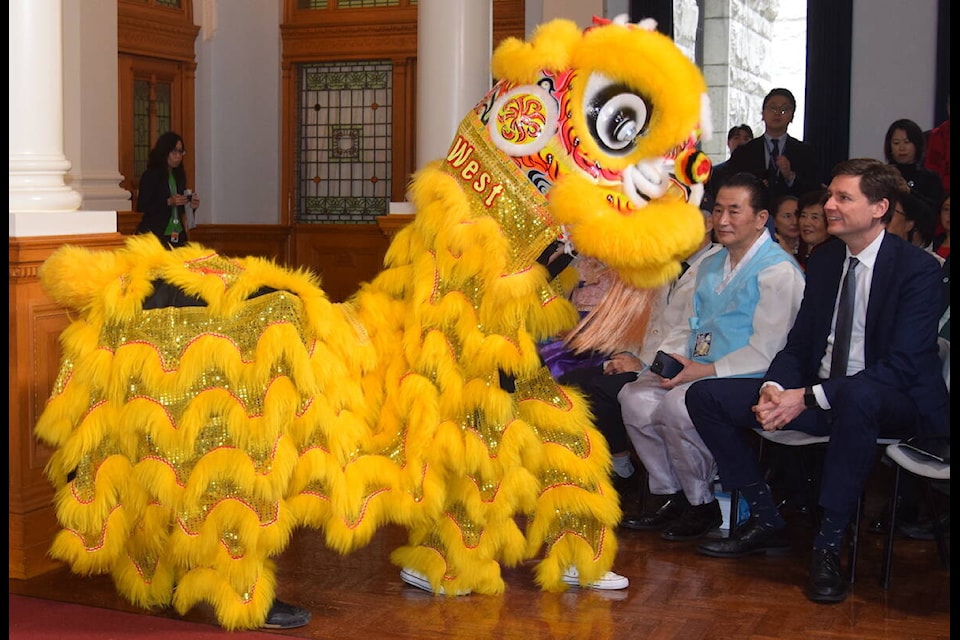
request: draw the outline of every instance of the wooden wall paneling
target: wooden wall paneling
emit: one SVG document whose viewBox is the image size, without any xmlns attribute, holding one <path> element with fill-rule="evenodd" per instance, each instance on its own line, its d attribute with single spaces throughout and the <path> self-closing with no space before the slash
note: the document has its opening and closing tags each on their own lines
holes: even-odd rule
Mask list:
<svg viewBox="0 0 960 640">
<path fill-rule="evenodd" d="M 124 235 L 132 235 L 136 233 L 136 230 L 142 217 L 142 213 L 133 211 L 117 211 L 117 231 Z M 193 231 L 191 229 L 190 233 L 192 238 Z"/>
<path fill-rule="evenodd" d="M 139 176 L 133 175 L 134 157 L 134 117 L 132 108 L 126 106 L 132 104 L 134 92 L 134 57 L 118 52 L 118 138 L 119 150 L 118 157 L 119 163 L 118 170 L 123 177 L 120 187 L 131 192 L 131 211 L 136 207 L 137 194 L 133 188 L 139 182 Z"/>
<path fill-rule="evenodd" d="M 281 162 L 280 217 L 279 221 L 281 225 L 291 227 L 296 223 L 295 212 L 296 182 L 295 159 L 298 153 L 297 146 L 297 130 L 299 102 L 297 98 L 297 81 L 296 65 L 284 59 L 281 63 L 281 135 L 280 142 Z"/>
<path fill-rule="evenodd" d="M 342 24 L 328 23 L 299 26 L 281 25 L 283 48 L 283 60 L 293 62 L 308 62 L 380 59 L 416 55 L 417 45 L 417 26 L 415 15 L 412 23 L 376 23 Z"/>
<path fill-rule="evenodd" d="M 394 237 L 401 229 L 412 221 L 415 216 L 414 214 L 391 214 L 377 217 L 377 224 L 386 238 L 391 242 Z"/>
<path fill-rule="evenodd" d="M 215 250 L 221 255 L 229 257 L 258 256 L 271 259 L 282 265 L 290 265 L 290 245 L 292 232 L 290 227 L 282 225 L 235 225 L 213 224 L 211 225 L 201 225 L 189 231 L 189 241 L 198 243 Z"/>
<path fill-rule="evenodd" d="M 417 21 L 417 5 L 406 2 L 404 6 L 392 7 L 349 9 L 335 9 L 331 8 L 322 10 L 297 8 L 297 0 L 284 0 L 284 23 L 293 26 L 313 26 L 319 24 L 325 24 L 334 25 L 338 27 L 347 25 L 412 23 L 415 25 Z"/>
<path fill-rule="evenodd" d="M 125 53 L 161 59 L 173 59 L 189 62 L 194 62 L 194 43 L 200 29 L 193 21 L 193 0 L 182 0 L 179 8 L 152 6 L 142 0 L 118 0 L 118 50 Z"/>
<path fill-rule="evenodd" d="M 497 0 L 492 3 L 493 8 L 492 47 L 496 48 L 500 41 L 508 37 L 525 38 L 525 0 Z"/>
<path fill-rule="evenodd" d="M 18 513 L 11 510 L 8 517 L 9 552 L 8 550 L 9 563 L 8 578 L 27 579 L 47 573 L 60 567 L 61 563 L 49 557 L 48 551 L 59 528 L 52 503 L 52 490 L 46 507 L 26 513 Z"/>
<path fill-rule="evenodd" d="M 292 28 L 311 27 L 324 25 L 338 31 L 346 27 L 382 26 L 402 24 L 411 24 L 416 27 L 418 6 L 409 4 L 392 8 L 360 9 L 333 9 L 319 10 L 297 9 L 295 0 L 284 0 L 284 24 Z M 496 0 L 492 3 L 493 17 L 493 43 L 494 47 L 502 39 L 509 36 L 515 36 L 521 38 L 525 37 L 525 0 Z"/>
<path fill-rule="evenodd" d="M 297 225 L 295 254 L 299 265 L 312 269 L 321 276 L 323 288 L 331 300 L 337 302 L 344 301 L 357 290 L 361 282 L 369 281 L 383 269 L 383 258 L 390 243 L 377 224 L 321 225 Z"/>
<path fill-rule="evenodd" d="M 416 136 L 416 122 L 415 105 L 416 87 L 415 82 L 416 56 L 393 59 L 393 78 L 394 94 L 392 139 L 393 159 L 393 174 L 391 178 L 391 201 L 398 202 L 405 200 L 411 174 L 416 170 L 414 153 Z"/>
<path fill-rule="evenodd" d="M 43 472 L 51 452 L 33 436 L 34 426 L 48 398 L 59 369 L 60 357 L 59 335 L 70 321 L 68 311 L 48 299 L 40 284 L 39 269 L 44 260 L 58 248 L 68 243 L 94 249 L 112 249 L 120 247 L 123 241 L 119 234 L 9 238 L 8 272 L 9 390 L 8 412 L 9 500 L 8 510 L 9 548 L 9 577 L 28 578 L 55 568 L 59 565 L 46 555 L 57 528 L 53 507 L 53 490 Z"/>
</svg>

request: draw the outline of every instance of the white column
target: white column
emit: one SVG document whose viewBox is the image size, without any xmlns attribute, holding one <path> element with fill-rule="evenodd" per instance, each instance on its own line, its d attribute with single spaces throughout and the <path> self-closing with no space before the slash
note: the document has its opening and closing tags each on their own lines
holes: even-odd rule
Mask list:
<svg viewBox="0 0 960 640">
<path fill-rule="evenodd" d="M 461 120 L 491 88 L 490 60 L 492 51 L 492 0 L 420 0 L 418 4 L 417 123 L 417 168 L 446 155 Z"/>
<path fill-rule="evenodd" d="M 116 231 L 116 212 L 92 212 L 89 216 L 76 214 L 82 199 L 79 193 L 65 184 L 64 177 L 70 166 L 63 152 L 62 6 L 60 0 L 9 0 L 9 233 L 10 237 L 62 235 Z"/>
<path fill-rule="evenodd" d="M 117 0 L 63 0 L 63 38 L 64 150 L 72 165 L 65 179 L 67 185 L 80 192 L 82 199 L 81 210 L 131 210 L 131 193 L 119 186 L 124 177 L 119 173 L 118 90 L 118 68 L 116 63 L 118 46 L 118 15 Z"/>
</svg>

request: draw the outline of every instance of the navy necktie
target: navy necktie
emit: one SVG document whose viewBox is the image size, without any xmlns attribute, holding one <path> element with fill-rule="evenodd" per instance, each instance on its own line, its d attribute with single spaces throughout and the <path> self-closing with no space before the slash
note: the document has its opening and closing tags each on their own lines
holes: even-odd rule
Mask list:
<svg viewBox="0 0 960 640">
<path fill-rule="evenodd" d="M 779 171 L 776 162 L 779 155 L 779 139 L 771 139 L 772 146 L 770 153 L 770 159 L 768 168 L 769 174 L 769 180 L 771 184 L 776 181 Z"/>
<path fill-rule="evenodd" d="M 846 376 L 852 330 L 853 319 L 856 294 L 856 268 L 859 263 L 858 259 L 851 256 L 847 273 L 843 281 L 838 307 L 836 324 L 834 332 L 834 341 L 831 361 L 830 378 Z"/>
</svg>

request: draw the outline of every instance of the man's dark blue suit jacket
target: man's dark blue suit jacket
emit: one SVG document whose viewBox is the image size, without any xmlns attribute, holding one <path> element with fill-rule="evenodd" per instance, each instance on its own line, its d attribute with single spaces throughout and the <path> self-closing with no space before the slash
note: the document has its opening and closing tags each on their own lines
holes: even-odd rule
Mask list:
<svg viewBox="0 0 960 640">
<path fill-rule="evenodd" d="M 941 270 L 937 260 L 927 252 L 887 232 L 879 250 L 872 279 L 865 326 L 865 369 L 852 376 L 903 392 L 916 403 L 921 419 L 917 433 L 925 435 L 948 435 L 949 400 L 938 353 L 937 336 L 941 305 Z M 821 360 L 825 353 L 846 253 L 846 246 L 842 241 L 825 245 L 811 256 L 807 266 L 804 297 L 784 348 L 775 356 L 764 379 L 777 382 L 787 389 L 816 384 Z M 838 381 L 826 380 L 821 383 L 829 401 Z"/>
</svg>

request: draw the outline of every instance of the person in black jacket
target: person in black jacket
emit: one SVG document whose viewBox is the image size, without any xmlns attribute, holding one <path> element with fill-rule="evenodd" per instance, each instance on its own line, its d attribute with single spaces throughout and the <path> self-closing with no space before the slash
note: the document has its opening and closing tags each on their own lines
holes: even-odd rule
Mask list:
<svg viewBox="0 0 960 640">
<path fill-rule="evenodd" d="M 147 168 L 140 179 L 136 210 L 143 214 L 136 233 L 154 233 L 169 249 L 187 244 L 187 227 L 184 208 L 188 204 L 195 210 L 200 204 L 199 196 L 186 192 L 186 176 L 182 162 L 186 152 L 181 135 L 168 130 L 159 137 L 149 155 Z"/>
<path fill-rule="evenodd" d="M 784 195 L 798 196 L 821 186 L 821 181 L 816 154 L 813 146 L 787 134 L 787 128 L 793 120 L 796 108 L 796 101 L 792 93 L 786 88 L 774 88 L 765 96 L 762 106 L 762 117 L 765 127 L 764 134 L 737 147 L 726 162 L 716 166 L 707 185 L 707 190 L 715 197 L 717 188 L 731 175 L 741 172 L 751 173 L 759 178 L 766 186 L 766 200 L 765 205 L 768 209 L 776 199 Z M 772 235 L 774 231 L 771 219 L 767 223 Z"/>
<path fill-rule="evenodd" d="M 912 193 L 922 198 L 928 207 L 933 208 L 940 202 L 944 194 L 940 177 L 937 173 L 922 166 L 925 147 L 923 131 L 917 123 L 909 119 L 903 118 L 894 121 L 888 128 L 884 141 L 884 153 L 886 160 L 898 169 L 906 181 Z"/>
</svg>

